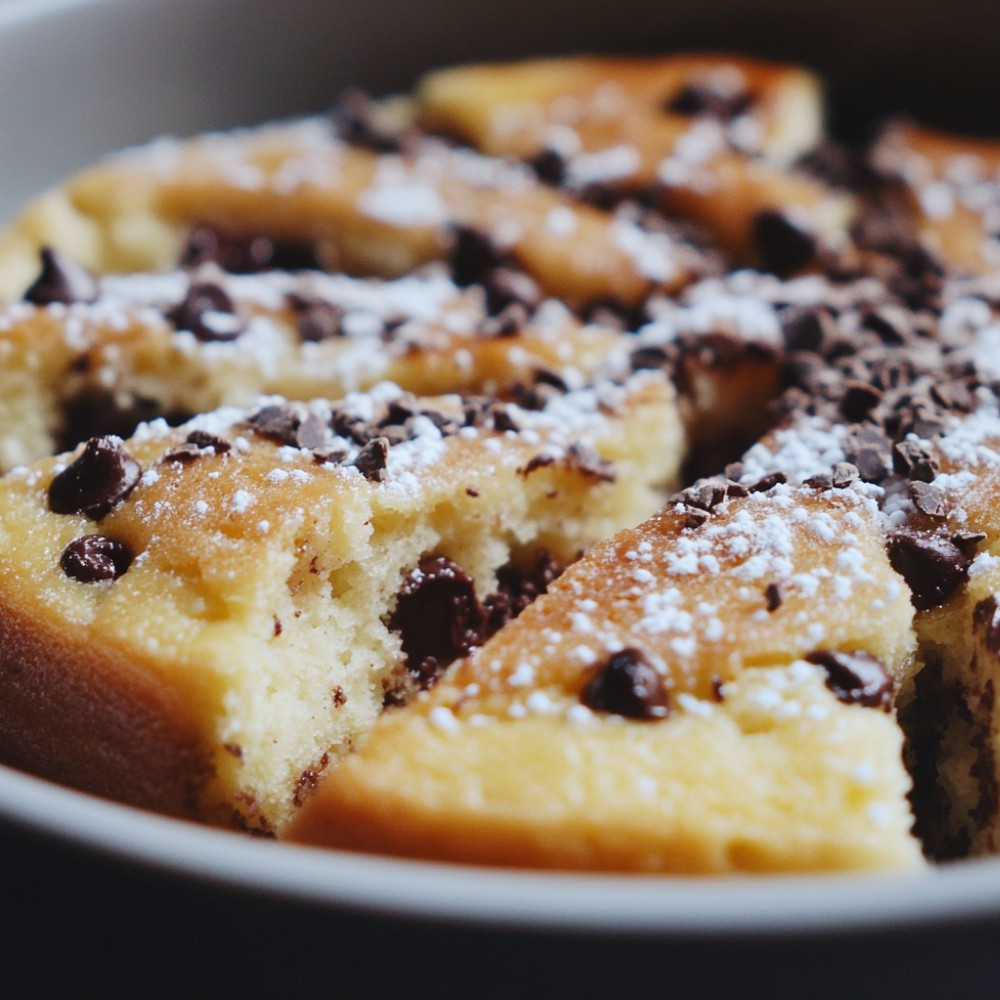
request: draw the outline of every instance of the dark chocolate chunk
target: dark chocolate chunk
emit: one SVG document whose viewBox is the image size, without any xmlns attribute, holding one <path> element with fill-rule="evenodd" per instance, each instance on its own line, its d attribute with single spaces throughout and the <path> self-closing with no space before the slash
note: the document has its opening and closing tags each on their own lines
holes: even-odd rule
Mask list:
<svg viewBox="0 0 1000 1000">
<path fill-rule="evenodd" d="M 167 313 L 167 318 L 181 331 L 191 332 L 197 339 L 204 342 L 229 341 L 237 338 L 242 331 L 242 326 L 235 313 L 235 305 L 226 291 L 213 281 L 192 282 L 183 301 Z"/>
<path fill-rule="evenodd" d="M 67 576 L 82 583 L 91 583 L 116 579 L 125 573 L 133 561 L 133 555 L 124 544 L 101 535 L 89 534 L 76 539 L 67 546 L 60 559 L 60 566 Z"/>
<path fill-rule="evenodd" d="M 254 432 L 280 444 L 293 447 L 299 447 L 298 436 L 298 430 L 301 423 L 301 418 L 290 406 L 272 405 L 263 408 L 249 417 L 247 422 Z"/>
<path fill-rule="evenodd" d="M 69 304 L 76 302 L 94 302 L 98 296 L 98 283 L 89 271 L 64 252 L 53 248 L 45 247 L 40 252 L 42 267 L 39 275 L 24 293 L 25 300 L 36 305 L 43 306 L 56 303 Z"/>
<path fill-rule="evenodd" d="M 920 534 L 912 531 L 901 530 L 888 535 L 887 548 L 890 564 L 906 581 L 912 591 L 912 602 L 918 610 L 927 610 L 938 606 L 946 601 L 966 579 L 970 559 L 950 538 L 939 535 Z"/>
<path fill-rule="evenodd" d="M 843 447 L 846 459 L 857 468 L 861 480 L 873 483 L 883 482 L 891 467 L 891 445 L 889 440 L 881 430 L 873 425 L 864 424 L 853 427 L 845 439 Z"/>
<path fill-rule="evenodd" d="M 823 668 L 826 673 L 826 685 L 840 701 L 849 704 L 859 704 L 866 707 L 881 708 L 885 711 L 890 711 L 893 682 L 884 665 L 878 658 L 864 651 L 849 652 L 833 650 L 816 650 L 804 656 L 807 661 Z"/>
<path fill-rule="evenodd" d="M 840 411 L 844 418 L 853 423 L 862 421 L 878 406 L 882 399 L 882 393 L 875 387 L 866 383 L 852 380 L 848 380 L 844 387 L 840 402 Z"/>
<path fill-rule="evenodd" d="M 230 442 L 218 436 L 202 430 L 194 430 L 187 435 L 186 439 L 186 443 L 193 445 L 200 449 L 205 450 L 212 449 L 215 453 L 220 455 L 228 453 L 231 449 Z"/>
<path fill-rule="evenodd" d="M 778 609 L 783 602 L 783 595 L 780 585 L 776 583 L 769 583 L 765 589 L 765 598 L 767 610 L 772 613 Z"/>
<path fill-rule="evenodd" d="M 929 483 L 938 475 L 939 467 L 930 454 L 923 449 L 916 441 L 906 440 L 893 445 L 893 470 L 913 481 Z"/>
<path fill-rule="evenodd" d="M 449 260 L 454 280 L 460 287 L 484 282 L 492 271 L 509 263 L 507 254 L 497 248 L 490 238 L 479 229 L 467 226 L 455 226 L 453 230 L 453 242 Z"/>
<path fill-rule="evenodd" d="M 671 113 L 690 116 L 703 115 L 711 117 L 723 122 L 728 122 L 746 112 L 752 104 L 752 97 L 744 91 L 723 90 L 708 84 L 701 84 L 696 82 L 687 84 L 665 102 L 664 109 Z"/>
<path fill-rule="evenodd" d="M 352 464 L 370 481 L 379 482 L 385 479 L 390 441 L 384 436 L 379 436 L 364 444 Z"/>
<path fill-rule="evenodd" d="M 787 482 L 787 476 L 784 472 L 776 471 L 766 475 L 753 484 L 746 486 L 749 493 L 767 492 L 777 486 Z"/>
<path fill-rule="evenodd" d="M 944 494 L 942 490 L 928 483 L 917 481 L 910 483 L 910 495 L 917 509 L 926 515 L 936 518 L 944 518 L 947 514 Z"/>
<path fill-rule="evenodd" d="M 118 503 L 124 500 L 138 483 L 141 473 L 140 464 L 122 448 L 121 439 L 105 436 L 90 439 L 79 456 L 67 467 L 53 478 L 49 490 L 49 504 L 52 511 L 59 514 L 82 514 L 93 520 L 100 520 Z"/>
<path fill-rule="evenodd" d="M 816 256 L 817 247 L 815 237 L 791 221 L 778 211 L 764 210 L 757 213 L 752 224 L 752 243 L 760 259 L 762 267 L 780 277 L 788 277 L 810 264 Z"/>
<path fill-rule="evenodd" d="M 204 431 L 196 430 L 187 435 L 184 445 L 164 456 L 162 461 L 187 463 L 211 453 L 218 454 L 225 454 L 231 450 L 231 444 L 226 440 Z"/>
<path fill-rule="evenodd" d="M 835 489 L 845 489 L 851 486 L 859 477 L 859 471 L 856 466 L 848 462 L 838 462 L 832 467 L 831 476 L 831 487 Z"/>
<path fill-rule="evenodd" d="M 670 712 L 667 692 L 660 675 L 652 664 L 640 650 L 628 647 L 614 654 L 599 668 L 581 692 L 580 699 L 583 704 L 597 712 L 614 714 L 637 720 L 654 720 L 666 718 Z"/>
<path fill-rule="evenodd" d="M 535 556 L 534 562 L 526 566 L 510 565 L 501 568 L 497 574 L 498 590 L 484 599 L 483 604 L 487 617 L 487 623 L 484 637 L 489 637 L 511 619 L 516 617 L 539 596 L 547 591 L 548 587 L 564 570 L 566 565 L 547 550 L 543 550 Z"/>
<path fill-rule="evenodd" d="M 426 556 L 404 580 L 399 590 L 395 607 L 388 620 L 389 629 L 399 633 L 407 669 L 424 688 L 433 684 L 441 668 L 469 652 L 483 641 L 487 614 L 477 598 L 473 579 L 451 560 L 444 556 Z"/>
<path fill-rule="evenodd" d="M 825 335 L 832 322 L 827 310 L 817 307 L 796 307 L 784 310 L 780 317 L 781 330 L 787 349 L 796 351 L 818 352 L 822 346 Z"/>
</svg>

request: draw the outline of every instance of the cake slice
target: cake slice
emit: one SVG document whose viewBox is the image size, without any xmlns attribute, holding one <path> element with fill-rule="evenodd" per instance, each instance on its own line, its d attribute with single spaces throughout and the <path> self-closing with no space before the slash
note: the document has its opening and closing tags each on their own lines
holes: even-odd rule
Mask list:
<svg viewBox="0 0 1000 1000">
<path fill-rule="evenodd" d="M 810 171 L 794 169 L 797 160 L 815 151 L 823 136 L 822 86 L 816 76 L 799 68 L 733 56 L 688 54 L 643 59 L 581 57 L 455 67 L 427 74 L 417 90 L 418 117 L 427 127 L 457 134 L 484 153 L 517 157 L 534 165 L 542 176 L 581 197 L 641 197 L 673 215 L 699 222 L 738 260 L 786 275 L 814 266 L 817 253 L 841 248 L 856 206 L 853 197 Z"/>
<path fill-rule="evenodd" d="M 0 308 L 0 470 L 74 447 L 90 436 L 111 433 L 127 437 L 138 422 L 164 416 L 172 423 L 224 405 L 247 405 L 264 393 L 296 399 L 332 398 L 388 380 L 424 396 L 456 391 L 513 397 L 584 387 L 612 355 L 625 353 L 631 341 L 618 328 L 582 322 L 556 300 L 493 307 L 483 284 L 458 288 L 441 267 L 389 281 L 308 270 L 233 274 L 210 262 L 165 273 L 91 277 L 61 251 L 45 250 L 43 269 L 27 291 L 27 299 Z"/>
<path fill-rule="evenodd" d="M 646 372 L 625 382 L 554 394 L 534 409 L 481 397 L 415 397 L 388 383 L 338 403 L 269 401 L 250 410 L 218 410 L 173 430 L 161 421 L 141 426 L 131 439 L 93 438 L 75 453 L 12 471 L 0 481 L 0 756 L 7 763 L 83 789 L 151 809 L 267 833 L 281 831 L 322 772 L 368 730 L 386 700 L 401 701 L 521 609 L 586 547 L 655 510 L 679 463 L 680 437 L 673 392 L 662 376 Z"/>
<path fill-rule="evenodd" d="M 387 711 L 358 750 L 330 772 L 288 832 L 292 840 L 438 860 L 524 867 L 698 874 L 920 866 L 920 846 L 910 832 L 909 779 L 902 763 L 902 736 L 891 714 L 892 690 L 909 678 L 915 646 L 908 588 L 888 564 L 876 505 L 859 482 L 839 488 L 790 487 L 771 476 L 749 486 L 721 485 L 707 509 L 679 503 L 593 549 L 520 616 L 406 709 Z"/>
<path fill-rule="evenodd" d="M 718 261 L 660 218 L 651 227 L 635 211 L 608 212 L 544 185 L 527 166 L 489 157 L 413 131 L 386 141 L 333 115 L 181 140 L 165 139 L 108 159 L 31 202 L 0 237 L 0 296 L 18 297 L 33 278 L 39 249 L 47 245 L 66 251 L 97 274 L 172 269 L 179 260 L 200 253 L 200 234 L 208 227 L 236 257 L 267 260 L 275 267 L 314 267 L 360 275 L 399 277 L 430 261 L 454 260 L 460 281 L 497 268 L 525 271 L 545 292 L 577 308 L 609 300 L 635 308 L 652 289 L 676 289 L 696 275 L 718 267 Z"/>
</svg>

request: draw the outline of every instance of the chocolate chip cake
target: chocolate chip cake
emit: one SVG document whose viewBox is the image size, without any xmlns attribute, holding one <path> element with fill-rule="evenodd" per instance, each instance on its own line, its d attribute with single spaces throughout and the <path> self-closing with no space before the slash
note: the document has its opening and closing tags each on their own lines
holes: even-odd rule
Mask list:
<svg viewBox="0 0 1000 1000">
<path fill-rule="evenodd" d="M 827 138 L 818 79 L 798 68 L 712 54 L 645 59 L 558 59 L 438 70 L 398 99 L 344 94 L 329 115 L 182 140 L 166 139 L 117 155 L 37 199 L 0 237 L 0 545 L 0 757 L 20 767 L 153 809 L 314 843 L 442 860 L 534 867 L 688 873 L 900 867 L 1000 849 L 1000 716 L 996 711 L 1000 534 L 990 500 L 1000 465 L 997 145 L 890 122 L 865 149 L 848 149 Z"/>
</svg>

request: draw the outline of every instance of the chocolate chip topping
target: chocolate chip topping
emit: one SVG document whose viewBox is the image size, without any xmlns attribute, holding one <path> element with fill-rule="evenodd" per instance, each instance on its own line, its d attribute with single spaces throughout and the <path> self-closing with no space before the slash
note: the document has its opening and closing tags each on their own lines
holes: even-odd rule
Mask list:
<svg viewBox="0 0 1000 1000">
<path fill-rule="evenodd" d="M 124 544 L 101 535 L 88 534 L 74 540 L 64 550 L 60 559 L 60 566 L 67 576 L 81 583 L 92 583 L 116 579 L 125 573 L 133 561 L 133 555 Z"/>
<path fill-rule="evenodd" d="M 24 293 L 24 300 L 42 306 L 56 303 L 69 304 L 76 302 L 94 302 L 98 296 L 98 285 L 93 275 L 65 252 L 49 247 L 41 248 L 40 255 L 42 264 L 40 274 Z"/>
<path fill-rule="evenodd" d="M 886 477 L 892 465 L 892 453 L 890 441 L 880 429 L 872 425 L 859 425 L 852 428 L 844 442 L 844 453 L 848 461 L 857 468 L 860 478 L 866 482 L 881 483 Z"/>
<path fill-rule="evenodd" d="M 752 243 L 760 259 L 763 268 L 781 277 L 787 277 L 801 270 L 815 259 L 817 248 L 815 237 L 777 211 L 766 210 L 756 213 L 752 225 Z"/>
<path fill-rule="evenodd" d="M 206 342 L 234 340 L 242 333 L 242 325 L 236 315 L 234 303 L 226 291 L 219 285 L 210 281 L 192 282 L 183 301 L 166 315 L 179 331 L 191 332 L 200 341 Z"/>
<path fill-rule="evenodd" d="M 919 511 L 931 517 L 942 519 L 947 515 L 944 491 L 930 484 L 919 481 L 910 483 L 910 496 Z"/>
<path fill-rule="evenodd" d="M 387 466 L 390 443 L 386 437 L 377 437 L 363 445 L 353 464 L 369 481 L 379 482 L 384 479 Z"/>
<path fill-rule="evenodd" d="M 65 469 L 54 477 L 49 487 L 49 504 L 52 511 L 59 514 L 83 514 L 92 520 L 100 520 L 118 503 L 124 500 L 138 483 L 141 473 L 139 463 L 123 449 L 120 439 L 108 436 L 89 439 L 81 454 Z"/>
<path fill-rule="evenodd" d="M 567 173 L 567 166 L 565 158 L 557 151 L 548 147 L 540 152 L 528 163 L 534 170 L 537 176 L 542 182 L 556 186 L 560 186 L 565 181 Z"/>
<path fill-rule="evenodd" d="M 816 650 L 804 656 L 807 661 L 823 668 L 826 673 L 826 685 L 840 701 L 850 704 L 859 704 L 866 707 L 881 708 L 886 711 L 890 711 L 893 688 L 893 682 L 880 659 L 864 651 L 849 652 L 830 650 Z"/>
<path fill-rule="evenodd" d="M 248 235 L 222 231 L 210 226 L 196 226 L 190 233 L 180 259 L 180 266 L 193 269 L 210 262 L 228 273 L 250 274 L 268 270 L 318 270 L 320 266 L 313 247 L 307 244 L 281 242 L 262 234 Z"/>
<path fill-rule="evenodd" d="M 399 152 L 403 147 L 407 138 L 406 130 L 389 128 L 380 118 L 376 104 L 369 95 L 359 89 L 349 89 L 340 94 L 330 113 L 336 135 L 345 142 L 381 153 Z"/>
<path fill-rule="evenodd" d="M 944 603 L 966 579 L 970 558 L 949 538 L 941 535 L 923 534 L 906 530 L 890 533 L 886 541 L 890 564 L 906 581 L 912 591 L 912 602 L 918 610 L 928 610 Z"/>
<path fill-rule="evenodd" d="M 166 462 L 176 462 L 187 463 L 209 454 L 216 454 L 220 455 L 228 453 L 232 446 L 228 441 L 204 431 L 196 430 L 188 434 L 183 445 L 165 455 L 161 461 Z"/>
<path fill-rule="evenodd" d="M 625 648 L 611 656 L 597 671 L 581 692 L 580 699 L 583 704 L 597 712 L 614 714 L 637 720 L 654 720 L 666 718 L 670 711 L 667 693 L 660 675 L 642 651 L 634 648 Z"/>
<path fill-rule="evenodd" d="M 300 341 L 306 342 L 319 342 L 344 336 L 343 321 L 346 311 L 336 304 L 319 300 L 313 300 L 293 294 L 289 299 Z"/>
<path fill-rule="evenodd" d="M 695 83 L 688 83 L 678 92 L 670 97 L 664 106 L 668 112 L 683 115 L 705 115 L 723 122 L 728 122 L 746 112 L 752 104 L 752 97 L 747 92 L 724 90 L 707 84 Z"/>
<path fill-rule="evenodd" d="M 465 655 L 482 642 L 488 615 L 477 598 L 473 579 L 451 560 L 444 556 L 426 556 L 405 579 L 398 593 L 396 605 L 388 620 L 389 629 L 399 633 L 408 672 L 425 688 L 433 684 L 442 668 L 457 658 Z"/>
<path fill-rule="evenodd" d="M 563 573 L 566 564 L 547 550 L 543 550 L 536 555 L 533 563 L 526 566 L 510 565 L 501 568 L 497 573 L 498 590 L 484 599 L 483 605 L 488 617 L 486 637 L 491 635 L 510 620 L 516 617 L 539 596 L 547 591 L 549 585 Z"/>
<path fill-rule="evenodd" d="M 780 585 L 776 583 L 769 583 L 765 589 L 765 599 L 767 610 L 772 613 L 776 611 L 781 605 L 784 599 Z"/>
</svg>

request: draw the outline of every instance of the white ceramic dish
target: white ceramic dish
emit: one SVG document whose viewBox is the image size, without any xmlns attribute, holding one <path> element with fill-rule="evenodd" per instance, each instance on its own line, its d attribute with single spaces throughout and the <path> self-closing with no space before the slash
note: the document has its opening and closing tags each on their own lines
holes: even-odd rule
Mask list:
<svg viewBox="0 0 1000 1000">
<path fill-rule="evenodd" d="M 908 81 L 923 79 L 922 66 L 934 44 L 969 56 L 963 61 L 939 57 L 934 85 L 912 85 L 915 110 L 948 111 L 941 94 L 977 93 L 995 63 L 986 59 L 990 11 L 975 2 L 947 5 L 971 15 L 942 22 L 926 4 L 909 10 L 905 40 L 891 35 L 884 14 L 901 9 L 890 2 L 807 5 L 779 0 L 749 4 L 728 0 L 674 8 L 670 4 L 553 2 L 546 5 L 491 2 L 455 6 L 445 0 L 364 2 L 165 0 L 0 0 L 0 220 L 32 194 L 107 151 L 167 133 L 188 133 L 322 108 L 340 86 L 356 82 L 378 91 L 407 86 L 422 68 L 466 59 L 589 49 L 735 47 L 810 63 L 828 73 L 851 111 L 879 112 Z M 1000 860 L 959 864 L 920 876 L 751 878 L 719 881 L 502 872 L 341 854 L 252 840 L 131 810 L 0 768 L 0 820 L 132 862 L 239 889 L 330 907 L 494 926 L 659 935 L 832 932 L 938 925 L 961 918 L 1000 921 Z M 955 125 L 964 125 L 976 110 L 974 101 L 951 105 Z M 864 65 L 874 77 L 862 85 L 851 71 Z"/>
</svg>

